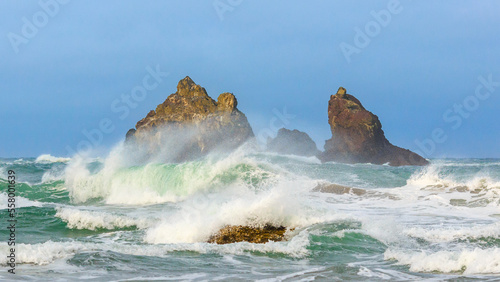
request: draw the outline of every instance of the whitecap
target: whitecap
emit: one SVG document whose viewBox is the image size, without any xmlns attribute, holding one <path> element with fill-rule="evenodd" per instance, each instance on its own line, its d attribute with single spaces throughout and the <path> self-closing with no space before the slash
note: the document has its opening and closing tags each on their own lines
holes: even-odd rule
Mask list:
<svg viewBox="0 0 500 282">
<path fill-rule="evenodd" d="M 65 163 L 63 162 L 68 162 L 72 159 L 70 158 L 60 157 L 56 157 L 49 154 L 43 154 L 39 156 L 38 156 L 35 161 L 37 163 L 56 163 L 60 162 Z"/>
<path fill-rule="evenodd" d="M 55 216 L 67 223 L 67 227 L 71 229 L 84 229 L 88 230 L 105 229 L 110 230 L 131 227 L 144 228 L 149 225 L 146 219 L 136 219 L 122 215 L 116 215 L 104 212 L 80 210 L 72 208 L 61 208 L 59 207 L 55 209 L 57 212 Z"/>
<path fill-rule="evenodd" d="M 476 248 L 471 249 L 452 251 L 438 251 L 434 252 L 426 251 L 418 251 L 398 250 L 388 249 L 384 254 L 385 260 L 397 260 L 397 265 L 409 265 L 410 271 L 419 272 L 463 273 L 467 275 L 476 274 L 500 274 L 500 248 L 492 248 L 484 249 Z"/>
</svg>

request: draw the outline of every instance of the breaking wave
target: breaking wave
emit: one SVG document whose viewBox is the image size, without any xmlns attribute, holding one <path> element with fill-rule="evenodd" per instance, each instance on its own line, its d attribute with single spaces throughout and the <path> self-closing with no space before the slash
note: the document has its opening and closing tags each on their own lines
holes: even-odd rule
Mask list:
<svg viewBox="0 0 500 282">
<path fill-rule="evenodd" d="M 39 156 L 38 156 L 35 161 L 37 163 L 55 163 L 62 162 L 60 163 L 68 162 L 72 159 L 71 158 L 57 157 L 55 157 L 49 154 L 44 154 Z"/>
<path fill-rule="evenodd" d="M 441 251 L 433 252 L 423 251 L 411 252 L 407 250 L 394 250 L 388 249 L 384 254 L 385 259 L 390 260 L 397 260 L 399 265 L 410 265 L 410 271 L 419 272 L 433 272 L 450 273 L 473 274 L 487 274 L 500 273 L 500 248 L 494 248 L 484 249 L 476 248 L 474 249 L 455 251 Z"/>
<path fill-rule="evenodd" d="M 112 155 L 101 164 L 97 164 L 81 158 L 75 159 L 68 164 L 65 173 L 65 182 L 72 198 L 77 203 L 82 203 L 92 199 L 104 199 L 106 204 L 140 205 L 148 205 L 169 202 L 177 202 L 185 199 L 189 196 L 199 192 L 219 190 L 232 185 L 244 187 L 256 190 L 261 189 L 276 181 L 278 175 L 270 169 L 247 158 L 242 160 L 237 157 L 229 157 L 221 160 L 207 159 L 177 164 L 150 163 L 145 165 L 129 166 L 122 165 L 122 159 L 116 155 Z"/>
<path fill-rule="evenodd" d="M 57 213 L 54 215 L 67 223 L 67 227 L 71 229 L 85 229 L 89 230 L 104 229 L 111 230 L 127 228 L 144 228 L 149 225 L 147 219 L 136 219 L 121 215 L 116 215 L 103 212 L 79 210 L 72 208 L 56 208 Z"/>
</svg>

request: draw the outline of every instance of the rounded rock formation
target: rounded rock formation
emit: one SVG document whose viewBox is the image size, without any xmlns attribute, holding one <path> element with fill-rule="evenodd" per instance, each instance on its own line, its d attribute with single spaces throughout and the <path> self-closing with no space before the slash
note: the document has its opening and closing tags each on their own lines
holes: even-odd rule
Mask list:
<svg viewBox="0 0 500 282">
<path fill-rule="evenodd" d="M 316 144 L 310 137 L 307 133 L 296 130 L 289 130 L 282 127 L 278 132 L 277 136 L 273 139 L 268 139 L 267 146 L 268 151 L 282 154 L 286 154 L 302 156 L 317 156 L 320 152 L 317 148 Z"/>
</svg>

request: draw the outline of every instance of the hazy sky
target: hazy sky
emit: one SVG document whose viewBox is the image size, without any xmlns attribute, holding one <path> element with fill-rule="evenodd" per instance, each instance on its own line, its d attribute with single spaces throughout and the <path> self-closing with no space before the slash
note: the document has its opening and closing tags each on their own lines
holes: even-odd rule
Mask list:
<svg viewBox="0 0 500 282">
<path fill-rule="evenodd" d="M 328 98 L 341 86 L 360 100 L 366 108 L 379 116 L 387 137 L 393 144 L 423 153 L 427 157 L 500 157 L 500 1 L 330 1 L 257 1 L 253 0 L 153 1 L 42 0 L 38 1 L 2 0 L 0 4 L 0 52 L 1 56 L 0 73 L 0 157 L 37 156 L 46 152 L 58 156 L 68 155 L 91 136 L 97 140 L 102 132 L 102 142 L 97 142 L 98 148 L 109 148 L 122 139 L 127 130 L 176 90 L 177 81 L 188 75 L 215 99 L 221 92 L 233 92 L 238 98 L 240 110 L 246 114 L 256 134 L 284 125 L 281 115 L 285 108 L 288 116 L 286 127 L 307 131 L 321 148 L 331 135 L 327 119 Z"/>
</svg>

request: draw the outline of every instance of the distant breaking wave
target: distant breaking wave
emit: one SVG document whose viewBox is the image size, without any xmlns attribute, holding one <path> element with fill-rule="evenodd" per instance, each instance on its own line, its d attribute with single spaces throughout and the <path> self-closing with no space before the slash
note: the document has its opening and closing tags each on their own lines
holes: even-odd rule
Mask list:
<svg viewBox="0 0 500 282">
<path fill-rule="evenodd" d="M 35 162 L 38 163 L 47 163 L 68 162 L 72 159 L 71 158 L 57 157 L 55 157 L 49 154 L 43 154 L 36 158 Z"/>
</svg>

